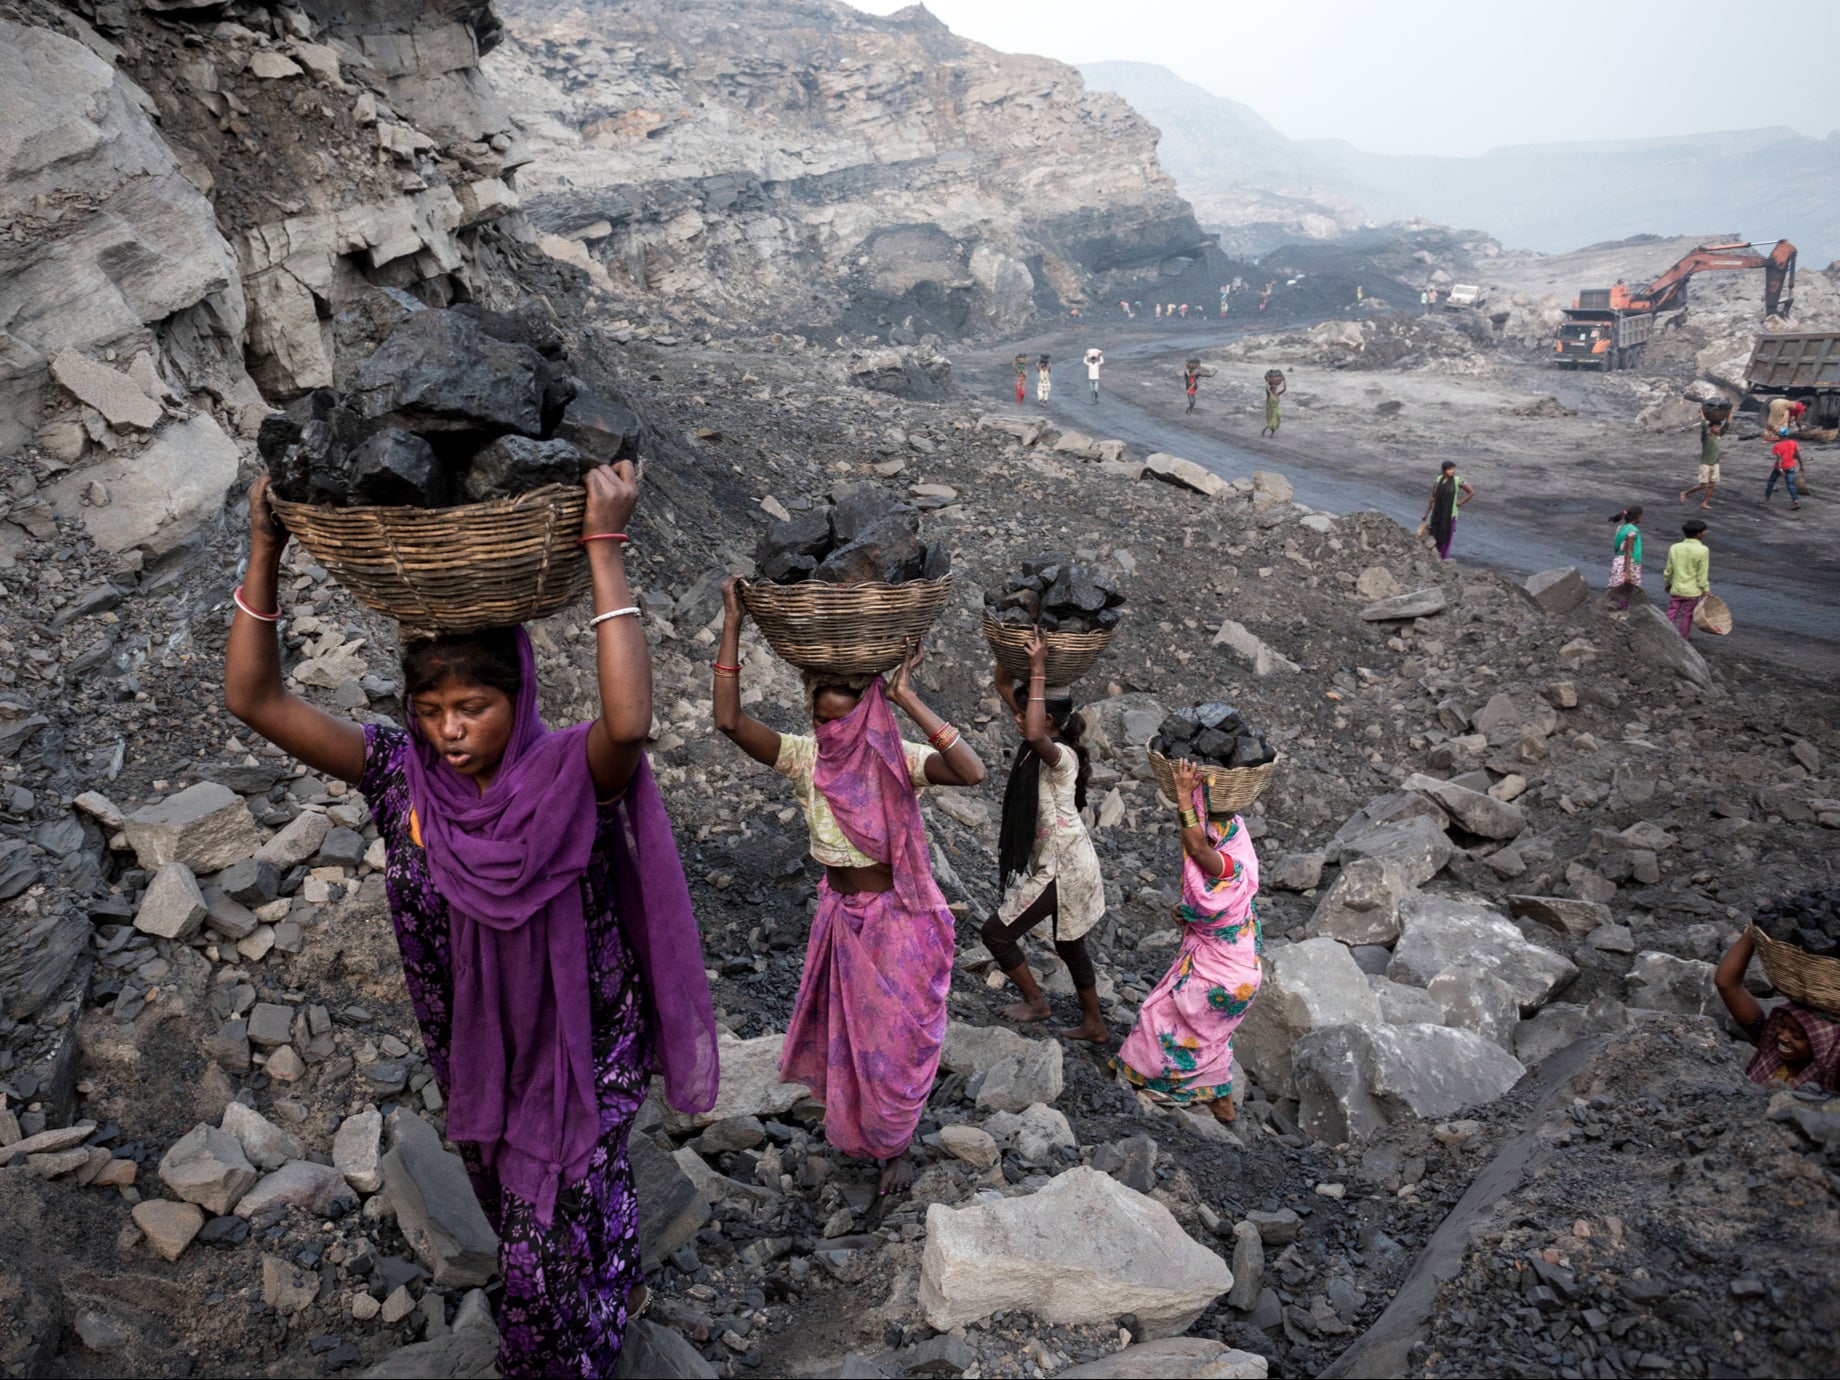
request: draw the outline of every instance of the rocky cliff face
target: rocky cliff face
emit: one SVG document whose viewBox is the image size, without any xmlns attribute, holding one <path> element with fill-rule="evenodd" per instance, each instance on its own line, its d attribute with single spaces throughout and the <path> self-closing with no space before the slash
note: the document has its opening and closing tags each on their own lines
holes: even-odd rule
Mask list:
<svg viewBox="0 0 1840 1380">
<path fill-rule="evenodd" d="M 954 36 L 920 6 L 880 19 L 827 0 L 692 0 L 584 0 L 562 5 L 519 0 L 502 5 L 510 37 L 487 63 L 531 148 L 521 182 L 527 211 L 557 253 L 591 260 L 606 283 L 664 294 L 709 321 L 774 311 L 784 320 L 963 333 L 1016 327 L 1039 311 L 1103 300 L 1118 281 L 1154 274 L 1167 260 L 1207 253 L 1207 242 L 1171 179 L 1156 165 L 1156 131 L 1119 98 L 1087 90 L 1072 68 L 1040 58 L 1000 53 Z"/>
<path fill-rule="evenodd" d="M 308 0 L 300 9 L 262 5 L 76 4 L 63 8 L 36 0 L 0 23 L 0 455 L 34 442 L 46 487 L 14 485 L 0 525 L 0 560 L 27 534 L 47 536 L 51 508 L 81 519 L 105 549 L 161 555 L 216 508 L 269 404 L 333 382 L 343 311 L 372 285 L 402 289 L 436 305 L 491 294 L 496 267 L 523 232 L 520 221 L 492 224 L 518 204 L 510 178 L 520 156 L 478 58 L 500 32 L 490 7 L 467 0 Z"/>
</svg>

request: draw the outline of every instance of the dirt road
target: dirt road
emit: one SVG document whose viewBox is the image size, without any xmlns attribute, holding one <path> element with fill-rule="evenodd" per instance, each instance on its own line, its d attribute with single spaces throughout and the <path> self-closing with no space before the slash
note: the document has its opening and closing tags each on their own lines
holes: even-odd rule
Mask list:
<svg viewBox="0 0 1840 1380">
<path fill-rule="evenodd" d="M 1432 371 L 1287 369 L 1292 385 L 1279 438 L 1261 439 L 1259 368 L 1240 364 L 1202 382 L 1197 412 L 1186 416 L 1180 379 L 1182 358 L 1216 349 L 1234 337 L 1216 328 L 1174 331 L 1108 324 L 1101 333 L 1106 356 L 1099 401 L 1092 404 L 1080 356 L 1092 338 L 1068 330 L 961 357 L 955 366 L 961 387 L 1014 410 L 1010 358 L 1019 348 L 1057 360 L 1050 415 L 1058 426 L 1184 456 L 1230 478 L 1265 468 L 1289 478 L 1301 503 L 1335 512 L 1376 509 L 1409 526 L 1417 523 L 1441 461 L 1452 458 L 1478 491 L 1459 524 L 1455 558 L 1525 573 L 1575 563 L 1595 586 L 1604 578 L 1612 547 L 1607 515 L 1633 501 L 1646 506 L 1646 592 L 1665 602 L 1660 576 L 1668 545 L 1694 509 L 1678 503 L 1679 489 L 1694 480 L 1698 443 L 1691 431 L 1657 435 L 1634 427 L 1632 397 L 1623 378 L 1558 373 L 1532 365 L 1496 364 L 1488 376 L 1451 376 Z M 1809 469 L 1821 496 L 1792 514 L 1780 490 L 1769 508 L 1760 502 L 1770 460 L 1763 444 L 1732 439 L 1725 445 L 1723 485 L 1709 514 L 1715 590 L 1731 605 L 1738 628 L 1728 639 L 1699 638 L 1704 653 L 1765 658 L 1799 676 L 1840 674 L 1840 567 L 1831 554 L 1840 516 L 1825 495 L 1829 448 L 1811 450 Z M 1514 415 L 1549 395 L 1577 415 Z M 1403 403 L 1388 416 L 1376 410 L 1390 401 Z"/>
</svg>

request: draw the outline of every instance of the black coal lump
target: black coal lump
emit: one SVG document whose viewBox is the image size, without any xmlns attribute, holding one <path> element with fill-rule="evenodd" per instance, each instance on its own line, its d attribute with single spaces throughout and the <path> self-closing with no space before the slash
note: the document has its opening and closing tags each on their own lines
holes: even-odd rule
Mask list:
<svg viewBox="0 0 1840 1380">
<path fill-rule="evenodd" d="M 450 479 L 428 442 L 409 432 L 389 426 L 371 434 L 351 453 L 348 465 L 350 502 L 357 505 L 438 508 L 449 503 Z"/>
<path fill-rule="evenodd" d="M 540 441 L 519 435 L 508 435 L 497 438 L 482 448 L 464 465 L 460 479 L 460 494 L 467 503 L 514 496 L 551 484 L 579 484 L 585 467 L 582 455 L 569 442 L 558 440 Z"/>
</svg>

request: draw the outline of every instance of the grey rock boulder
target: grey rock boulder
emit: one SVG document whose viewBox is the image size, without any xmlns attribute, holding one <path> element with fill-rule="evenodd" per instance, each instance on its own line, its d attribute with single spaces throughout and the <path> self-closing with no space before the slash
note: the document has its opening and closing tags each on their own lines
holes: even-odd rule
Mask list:
<svg viewBox="0 0 1840 1380">
<path fill-rule="evenodd" d="M 1404 789 L 1416 792 L 1436 802 L 1462 830 L 1489 839 L 1512 840 L 1527 828 L 1524 812 L 1517 806 L 1459 784 L 1415 773 L 1403 783 Z"/>
<path fill-rule="evenodd" d="M 1515 1031 L 1521 1020 L 1519 1005 L 1514 992 L 1507 983 L 1481 965 L 1463 962 L 1443 971 L 1431 980 L 1426 992 L 1442 1009 L 1442 1024 L 1471 1031 L 1512 1052 Z"/>
<path fill-rule="evenodd" d="M 1514 993 L 1523 1015 L 1530 1015 L 1575 978 L 1579 969 L 1562 955 L 1526 940 L 1514 923 L 1490 907 L 1476 902 L 1420 893 L 1401 905 L 1402 933 L 1388 968 L 1388 976 L 1397 981 L 1428 988 L 1432 980 L 1448 969 L 1465 962 L 1502 979 Z"/>
<path fill-rule="evenodd" d="M 1710 669 L 1701 655 L 1678 631 L 1661 611 L 1649 604 L 1645 603 L 1631 608 L 1627 616 L 1628 639 L 1632 652 L 1647 664 L 1668 672 L 1703 689 L 1710 689 L 1713 683 Z"/>
<path fill-rule="evenodd" d="M 1556 932 L 1575 938 L 1583 938 L 1612 920 L 1612 914 L 1608 906 L 1601 903 L 1571 898 L 1521 895 L 1511 895 L 1507 899 L 1510 914 L 1517 918 L 1530 919 Z"/>
<path fill-rule="evenodd" d="M 1445 1024 L 1445 1008 L 1426 990 L 1396 982 L 1382 974 L 1368 974 L 1367 979 L 1379 1004 L 1383 1019 L 1388 1025 L 1431 1024 Z"/>
<path fill-rule="evenodd" d="M 496 1274 L 498 1241 L 476 1198 L 462 1160 L 444 1149 L 436 1132 L 412 1112 L 400 1108 L 387 1119 L 393 1143 L 380 1162 L 381 1178 L 399 1227 L 440 1288 L 465 1288 L 484 1285 Z"/>
<path fill-rule="evenodd" d="M 1234 1046 L 1237 1058 L 1268 1092 L 1275 1096 L 1293 1096 L 1291 1060 L 1294 1043 L 1310 1031 L 1327 1026 L 1354 1023 L 1379 1023 L 1382 1019 L 1378 1002 L 1347 947 L 1331 938 L 1310 938 L 1269 951 L 1265 956 L 1262 986 L 1235 1035 Z"/>
<path fill-rule="evenodd" d="M 356 1196 L 342 1174 L 332 1166 L 296 1159 L 265 1175 L 241 1198 L 235 1210 L 238 1216 L 248 1218 L 276 1205 L 298 1208 L 324 1217 L 337 1216 L 356 1204 Z"/>
<path fill-rule="evenodd" d="M 1233 1282 L 1225 1261 L 1188 1237 L 1165 1206 L 1088 1167 L 1068 1169 L 1033 1194 L 955 1208 L 936 1203 L 928 1209 L 918 1302 L 929 1325 L 942 1332 L 1002 1310 L 1022 1310 L 1048 1323 L 1110 1323 L 1123 1313 L 1136 1313 L 1147 1338 L 1183 1333 Z"/>
<path fill-rule="evenodd" d="M 1183 1377 L 1187 1380 L 1265 1380 L 1270 1371 L 1266 1356 L 1237 1349 L 1215 1339 L 1183 1336 L 1136 1343 L 1111 1354 L 1058 1372 L 1059 1380 L 1169 1380 L 1173 1377 Z"/>
<path fill-rule="evenodd" d="M 1713 1015 L 1723 1008 L 1713 980 L 1716 969 L 1713 963 L 1647 950 L 1637 955 L 1626 979 L 1626 998 L 1630 1008 L 1693 1015 Z"/>
<path fill-rule="evenodd" d="M 201 928 L 208 913 L 206 902 L 190 868 L 179 862 L 169 862 L 159 868 L 148 885 L 134 919 L 135 929 L 159 938 L 183 942 L 193 937 Z"/>
<path fill-rule="evenodd" d="M 1035 1040 L 1027 1052 L 1002 1058 L 987 1069 L 976 1099 L 977 1107 L 998 1111 L 1020 1112 L 1033 1105 L 1053 1102 L 1061 1093 L 1064 1083 L 1062 1048 L 1057 1041 Z"/>
<path fill-rule="evenodd" d="M 1427 617 L 1443 612 L 1448 604 L 1442 589 L 1431 588 L 1401 594 L 1379 600 L 1364 607 L 1358 616 L 1365 621 L 1389 621 Z"/>
<path fill-rule="evenodd" d="M 1399 937 L 1398 904 L 1415 890 L 1409 871 L 1399 863 L 1371 858 L 1361 858 L 1345 863 L 1334 884 L 1322 894 L 1304 932 L 1307 938 L 1327 937 L 1348 945 L 1388 945 Z"/>
<path fill-rule="evenodd" d="M 159 1178 L 179 1199 L 196 1204 L 215 1216 L 230 1213 L 259 1177 L 234 1135 L 201 1122 L 171 1147 L 159 1162 Z"/>
<path fill-rule="evenodd" d="M 1590 588 L 1577 567 L 1567 566 L 1530 575 L 1520 587 L 1530 601 L 1548 615 L 1560 615 L 1579 607 L 1589 598 Z"/>
<path fill-rule="evenodd" d="M 194 873 L 213 873 L 253 854 L 262 843 L 255 821 L 240 795 L 215 782 L 201 782 L 125 816 L 122 829 L 142 868 L 158 869 L 174 862 L 182 863 Z"/>
<path fill-rule="evenodd" d="M 1524 1073 L 1523 1066 L 1500 1046 L 1468 1030 L 1427 1024 L 1402 1026 L 1344 1025 L 1313 1032 L 1300 1040 L 1294 1053 L 1301 1128 L 1318 1141 L 1338 1143 L 1368 1136 L 1405 1117 L 1442 1117 L 1493 1101 L 1511 1088 Z"/>
<path fill-rule="evenodd" d="M 381 1162 L 382 1114 L 375 1108 L 367 1108 L 344 1119 L 335 1134 L 332 1153 L 333 1164 L 344 1176 L 353 1189 L 362 1194 L 376 1193 L 382 1187 Z"/>
<path fill-rule="evenodd" d="M 221 1119 L 221 1129 L 235 1138 L 250 1163 L 264 1172 L 277 1170 L 290 1160 L 303 1159 L 305 1151 L 297 1137 L 272 1123 L 252 1109 L 233 1101 L 226 1106 Z"/>
<path fill-rule="evenodd" d="M 1219 498 L 1234 491 L 1229 482 L 1195 462 L 1166 453 L 1159 452 L 1147 456 L 1143 463 L 1143 472 L 1163 482 L 1187 489 L 1211 498 Z"/>
</svg>

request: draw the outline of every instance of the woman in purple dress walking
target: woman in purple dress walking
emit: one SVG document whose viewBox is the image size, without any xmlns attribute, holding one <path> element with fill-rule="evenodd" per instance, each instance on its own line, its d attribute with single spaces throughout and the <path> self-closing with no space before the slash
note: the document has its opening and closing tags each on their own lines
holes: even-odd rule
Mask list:
<svg viewBox="0 0 1840 1380">
<path fill-rule="evenodd" d="M 619 555 L 638 491 L 630 464 L 590 472 L 584 530 L 592 572 L 602 715 L 592 723 L 548 732 L 538 716 L 535 658 L 523 628 L 412 641 L 402 654 L 409 729 L 359 725 L 327 714 L 285 690 L 277 638 L 279 565 L 287 538 L 267 504 L 265 478 L 251 487 L 251 556 L 227 644 L 226 703 L 239 720 L 316 771 L 361 787 L 386 845 L 385 887 L 411 998 L 447 1109 L 446 1136 L 457 1143 L 500 1244 L 499 1371 L 506 1376 L 611 1374 L 641 1271 L 628 1133 L 655 1071 L 663 1074 L 667 1100 L 687 1113 L 713 1106 L 718 1077 L 714 1021 L 695 923 L 672 833 L 642 748 L 651 717 L 651 663 Z"/>
</svg>

